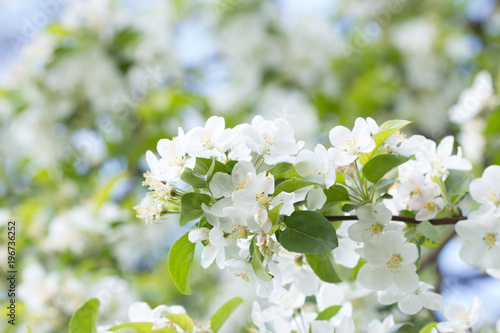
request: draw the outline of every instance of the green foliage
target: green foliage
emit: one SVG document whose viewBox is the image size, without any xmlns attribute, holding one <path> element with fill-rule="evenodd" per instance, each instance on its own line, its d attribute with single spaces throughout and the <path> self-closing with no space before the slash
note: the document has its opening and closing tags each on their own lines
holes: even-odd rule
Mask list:
<svg viewBox="0 0 500 333">
<path fill-rule="evenodd" d="M 285 162 L 283 162 L 277 164 L 267 171 L 274 176 L 282 174 L 292 169 L 293 165 L 293 164 Z"/>
<path fill-rule="evenodd" d="M 307 186 L 316 185 L 317 183 L 300 179 L 296 178 L 292 178 L 281 183 L 275 188 L 274 196 L 277 196 L 279 193 L 284 192 L 291 193 L 296 191 L 299 189 Z"/>
<path fill-rule="evenodd" d="M 396 155 L 382 154 L 374 157 L 367 162 L 362 171 L 365 178 L 374 184 L 377 184 L 382 178 L 386 174 L 393 169 L 409 160 L 407 158 L 402 156 Z"/>
<path fill-rule="evenodd" d="M 251 250 L 250 251 L 251 256 L 252 254 L 252 259 L 251 264 L 253 269 L 255 273 L 258 278 L 264 281 L 268 281 L 272 280 L 273 276 L 266 271 L 264 266 L 263 263 L 263 256 L 258 247 L 255 243 L 257 235 L 256 237 L 255 235 L 252 239 L 250 246 Z"/>
<path fill-rule="evenodd" d="M 333 256 L 331 252 L 319 254 L 307 254 L 306 257 L 307 261 L 317 276 L 323 281 L 330 283 L 338 283 L 342 281 L 337 270 L 335 262 Z"/>
<path fill-rule="evenodd" d="M 426 237 L 433 242 L 437 242 L 439 237 L 439 233 L 436 226 L 432 225 L 431 223 L 427 221 L 422 221 L 424 222 L 420 222 L 417 226 L 416 231 L 420 233 Z"/>
<path fill-rule="evenodd" d="M 116 331 L 120 333 L 120 332 L 124 332 L 145 333 L 175 333 L 178 331 L 175 329 L 170 329 L 166 327 L 159 330 L 154 330 L 152 329 L 153 325 L 151 322 L 144 322 L 140 323 L 127 323 L 115 326 L 107 330 L 115 332 Z"/>
<path fill-rule="evenodd" d="M 279 204 L 271 209 L 268 213 L 268 218 L 272 223 L 274 225 L 278 223 L 279 219 L 279 214 L 283 205 L 284 204 Z"/>
<path fill-rule="evenodd" d="M 98 299 L 94 298 L 89 300 L 74 313 L 70 321 L 69 326 L 69 333 L 93 333 L 97 332 L 97 321 L 100 303 Z"/>
<path fill-rule="evenodd" d="M 173 322 L 178 325 L 185 331 L 191 332 L 193 330 L 194 324 L 193 320 L 187 315 L 185 314 L 174 314 L 172 315 L 168 315 L 167 318 Z"/>
<path fill-rule="evenodd" d="M 369 153 L 361 153 L 359 157 L 359 162 L 363 165 L 367 163 L 372 157 L 375 152 L 382 143 L 398 130 L 402 128 L 411 123 L 411 121 L 401 120 L 391 120 L 382 124 L 379 129 L 378 133 L 372 136 L 372 137 L 375 142 L 375 148 Z"/>
<path fill-rule="evenodd" d="M 169 272 L 172 279 L 179 290 L 181 292 L 185 294 L 192 294 L 190 285 L 192 272 L 192 267 L 195 250 L 195 244 L 190 242 L 188 238 L 189 231 L 174 243 L 170 250 L 168 261 Z"/>
<path fill-rule="evenodd" d="M 433 322 L 429 323 L 420 330 L 419 333 L 431 333 L 432 329 L 437 327 L 437 322 Z"/>
<path fill-rule="evenodd" d="M 339 305 L 334 305 L 336 306 L 331 306 L 325 309 L 321 312 L 318 315 L 315 320 L 319 321 L 320 320 L 328 320 L 337 314 L 341 308 L 341 306 Z"/>
<path fill-rule="evenodd" d="M 473 179 L 473 176 L 466 172 L 457 170 L 450 170 L 449 174 L 445 181 L 445 186 L 449 194 L 460 194 L 466 191 L 468 187 Z"/>
<path fill-rule="evenodd" d="M 329 209 L 333 206 L 337 204 L 345 202 L 350 200 L 348 192 L 343 186 L 337 185 L 332 185 L 329 189 L 324 189 L 324 193 L 327 199 L 321 211 L 325 211 Z"/>
<path fill-rule="evenodd" d="M 281 232 L 279 241 L 284 248 L 290 251 L 295 252 L 309 254 L 319 254 L 329 252 L 338 246 L 338 241 L 335 230 L 328 220 L 322 215 L 316 212 L 310 211 L 296 211 L 285 220 L 287 228 Z"/>
<path fill-rule="evenodd" d="M 221 306 L 211 318 L 210 321 L 210 329 L 215 333 L 217 333 L 229 317 L 238 306 L 244 302 L 239 296 L 230 300 Z"/>
<path fill-rule="evenodd" d="M 198 157 L 197 156 L 195 165 L 193 169 L 193 170 L 201 175 L 206 176 L 212 164 L 212 159 L 202 158 Z"/>
<path fill-rule="evenodd" d="M 192 181 L 198 182 L 198 186 L 192 186 L 199 188 L 203 187 L 203 188 L 207 187 L 206 184 L 211 181 L 216 172 L 221 172 L 226 173 L 230 171 L 230 167 L 218 161 L 214 158 L 209 159 L 197 157 L 195 165 L 193 170 L 197 173 L 203 176 L 206 176 L 206 183 L 204 180 L 204 186 L 200 186 L 201 184 L 198 179 L 193 179 Z M 199 176 L 195 178 L 200 178 Z"/>
<path fill-rule="evenodd" d="M 214 175 L 218 172 L 226 173 L 229 172 L 229 168 L 224 164 L 218 161 L 214 158 L 213 157 L 212 162 L 210 168 L 208 171 L 207 176 L 207 182 L 210 182 Z"/>
<path fill-rule="evenodd" d="M 357 204 L 353 204 L 347 203 L 342 206 L 342 211 L 345 212 L 349 212 L 355 209 L 356 209 L 366 203 L 364 201 L 363 203 Z"/>
<path fill-rule="evenodd" d="M 396 181 L 395 179 L 382 179 L 378 182 L 377 189 L 378 191 L 382 193 L 386 193 L 389 189 Z"/>
<path fill-rule="evenodd" d="M 180 218 L 179 222 L 180 226 L 183 226 L 187 223 L 203 216 L 202 203 L 209 204 L 212 198 L 209 195 L 200 193 L 187 193 L 182 196 L 181 203 L 181 211 Z"/>
<path fill-rule="evenodd" d="M 205 179 L 202 178 L 197 176 L 192 169 L 188 168 L 186 168 L 182 173 L 180 177 L 181 180 L 194 187 L 195 188 L 207 188 L 207 184 L 205 180 Z"/>
</svg>

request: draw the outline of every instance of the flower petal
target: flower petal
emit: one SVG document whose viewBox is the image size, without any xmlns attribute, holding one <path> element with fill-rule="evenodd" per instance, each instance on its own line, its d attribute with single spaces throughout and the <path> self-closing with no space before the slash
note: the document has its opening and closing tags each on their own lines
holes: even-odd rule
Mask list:
<svg viewBox="0 0 500 333">
<path fill-rule="evenodd" d="M 405 314 L 409 315 L 413 315 L 419 312 L 423 307 L 421 301 L 416 295 L 412 294 L 411 294 L 399 301 L 398 304 L 399 309 Z"/>
<path fill-rule="evenodd" d="M 399 272 L 394 280 L 395 280 L 397 286 L 403 291 L 410 293 L 414 292 L 418 288 L 419 284 L 419 278 L 417 272 L 416 274 L 416 269 L 415 265 L 412 264 L 408 265 L 401 265 Z"/>
</svg>

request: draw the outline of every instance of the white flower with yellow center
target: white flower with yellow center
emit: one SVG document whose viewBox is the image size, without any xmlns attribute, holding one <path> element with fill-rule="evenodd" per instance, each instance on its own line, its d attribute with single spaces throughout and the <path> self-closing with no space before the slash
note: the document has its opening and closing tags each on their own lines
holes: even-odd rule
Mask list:
<svg viewBox="0 0 500 333">
<path fill-rule="evenodd" d="M 324 181 L 327 189 L 335 183 L 336 175 L 335 171 L 336 167 L 329 159 L 327 150 L 322 144 L 318 144 L 313 151 L 306 149 L 301 150 L 298 154 L 296 160 L 295 169 L 299 175 L 303 177 L 312 176 L 316 176 L 321 177 Z"/>
<path fill-rule="evenodd" d="M 419 280 L 414 262 L 418 259 L 418 251 L 416 245 L 412 243 L 403 243 L 400 232 L 391 231 L 383 234 L 377 241 L 373 241 L 365 244 L 364 252 L 367 263 L 360 270 L 358 274 L 358 280 L 362 286 L 372 290 L 383 290 L 395 283 L 403 292 L 413 292 L 418 288 Z"/>
<path fill-rule="evenodd" d="M 175 305 L 171 306 L 161 305 L 152 310 L 146 302 L 135 302 L 129 307 L 128 314 L 130 322 L 135 323 L 144 322 L 148 322 L 152 323 L 152 330 L 159 330 L 168 326 L 176 327 L 172 321 L 167 318 L 168 315 L 179 314 L 186 314 L 185 308 L 179 305 Z"/>
<path fill-rule="evenodd" d="M 208 268 L 212 264 L 215 259 L 217 265 L 220 269 L 224 269 L 225 265 L 225 248 L 228 244 L 228 241 L 224 238 L 224 234 L 219 227 L 215 226 L 211 229 L 205 228 L 199 228 L 191 231 L 188 236 L 190 242 L 195 243 L 199 241 L 205 241 L 206 245 L 203 250 L 201 257 L 201 264 L 203 268 Z"/>
<path fill-rule="evenodd" d="M 398 183 L 397 190 L 398 194 L 405 198 L 409 197 L 413 195 L 417 195 L 420 193 L 420 189 L 427 185 L 425 179 L 424 175 L 418 168 L 414 161 L 411 160 L 403 164 L 398 167 Z"/>
<path fill-rule="evenodd" d="M 391 332 L 396 330 L 395 327 L 396 325 L 394 321 L 393 315 L 390 315 L 387 317 L 382 321 L 380 321 L 376 319 L 372 320 L 368 325 L 366 332 L 375 333 L 386 333 Z"/>
<path fill-rule="evenodd" d="M 417 160 L 421 160 L 430 164 L 430 168 L 433 175 L 439 178 L 447 178 L 450 169 L 459 170 L 471 170 L 472 166 L 470 162 L 462 157 L 461 147 L 458 147 L 456 155 L 452 155 L 454 140 L 453 136 L 448 136 L 443 138 L 437 147 L 435 142 L 429 139 L 427 140 L 428 144 L 427 149 L 422 149 L 421 154 L 417 154 Z"/>
<path fill-rule="evenodd" d="M 500 166 L 496 165 L 493 165 L 486 168 L 481 178 L 476 179 L 471 182 L 470 187 L 470 192 L 473 199 L 477 202 L 481 204 L 486 204 L 498 207 L 500 206 Z"/>
<path fill-rule="evenodd" d="M 331 148 L 332 152 L 328 152 L 335 157 L 334 163 L 341 166 L 344 166 L 349 164 L 356 160 L 360 153 L 370 153 L 375 147 L 375 142 L 371 137 L 368 125 L 365 119 L 361 118 L 357 118 L 352 132 L 347 128 L 343 126 L 337 126 L 329 131 L 329 139 L 334 148 Z M 334 154 L 333 151 L 337 151 Z"/>
<path fill-rule="evenodd" d="M 204 127 L 197 127 L 190 130 L 185 136 L 186 144 L 186 148 L 188 155 L 196 157 L 209 158 L 213 156 L 218 157 L 222 157 L 224 152 L 228 147 L 228 142 L 230 135 L 230 129 L 225 130 L 225 121 L 223 117 L 212 116 L 207 121 Z"/>
<path fill-rule="evenodd" d="M 391 211 L 381 202 L 375 206 L 372 204 L 367 204 L 359 207 L 356 211 L 359 221 L 350 226 L 348 230 L 349 236 L 352 240 L 359 242 L 367 242 L 376 239 L 381 236 L 384 231 L 396 230 L 400 230 L 401 228 L 399 224 L 390 224 L 392 217 Z"/>
<path fill-rule="evenodd" d="M 454 304 L 445 307 L 444 314 L 448 322 L 438 323 L 437 326 L 439 332 L 465 332 L 466 329 L 470 328 L 478 322 L 480 317 L 481 307 L 482 303 L 481 299 L 475 296 L 471 304 L 469 311 L 464 307 L 460 305 Z"/>
<path fill-rule="evenodd" d="M 282 192 L 275 197 L 272 196 L 274 189 L 274 176 L 270 174 L 266 177 L 264 173 L 257 175 L 254 173 L 248 173 L 248 178 L 244 183 L 243 188 L 232 193 L 232 200 L 235 207 L 249 216 L 248 225 L 249 229 L 254 232 L 261 230 L 268 233 L 272 226 L 272 222 L 268 217 L 268 211 L 278 205 L 283 203 L 280 214 L 289 215 L 294 211 L 293 200 L 294 202 L 294 193 L 290 193 Z"/>
<path fill-rule="evenodd" d="M 162 213 L 165 209 L 164 208 L 164 203 L 157 199 L 152 198 L 150 195 L 146 195 L 139 205 L 134 206 L 133 208 L 136 212 L 136 217 L 145 220 L 146 224 L 160 220 L 162 217 Z"/>
<path fill-rule="evenodd" d="M 430 183 L 419 189 L 418 193 L 416 193 L 409 199 L 408 205 L 410 209 L 418 211 L 415 218 L 418 221 L 423 221 L 428 220 L 434 218 L 437 214 L 444 206 L 444 202 L 443 198 L 439 197 L 441 191 L 437 184 L 433 183 Z"/>
<path fill-rule="evenodd" d="M 424 282 L 420 282 L 417 290 L 411 293 L 406 293 L 393 286 L 383 291 L 378 293 L 378 299 L 381 304 L 388 305 L 398 302 L 398 306 L 401 311 L 402 312 L 409 315 L 413 315 L 421 311 L 424 307 L 433 311 L 442 311 L 444 307 L 443 299 L 441 295 L 431 291 L 432 286 Z"/>
<path fill-rule="evenodd" d="M 489 213 L 483 214 L 476 214 L 472 213 L 467 220 L 461 221 L 456 224 L 455 229 L 457 233 L 464 242 L 464 244 L 460 252 L 460 257 L 467 263 L 485 269 L 489 268 L 494 269 L 500 268 L 500 217 Z"/>
<path fill-rule="evenodd" d="M 266 164 L 273 165 L 282 162 L 293 162 L 292 155 L 296 155 L 304 145 L 303 141 L 296 142 L 294 135 L 294 131 L 292 126 L 286 119 L 280 118 L 273 120 L 266 120 L 261 116 L 257 116 L 252 119 L 251 125 L 245 124 L 234 127 L 242 134 L 246 137 L 246 144 L 249 149 L 259 155 L 262 155 Z"/>
<path fill-rule="evenodd" d="M 146 159 L 152 174 L 158 181 L 166 181 L 168 182 L 177 180 L 185 167 L 192 167 L 194 163 L 194 159 L 190 159 L 186 154 L 185 136 L 181 128 L 179 128 L 179 135 L 171 140 L 167 139 L 160 139 L 157 145 L 157 150 L 161 157 L 159 161 L 152 151 L 147 151 L 146 155 Z"/>
<path fill-rule="evenodd" d="M 255 167 L 251 162 L 245 161 L 239 161 L 234 167 L 232 171 L 231 175 L 226 173 L 218 172 L 215 174 L 210 182 L 209 187 L 215 198 L 226 197 L 231 197 L 232 193 L 236 191 L 240 190 L 244 187 L 250 176 L 248 175 L 251 173 L 256 173 Z"/>
</svg>

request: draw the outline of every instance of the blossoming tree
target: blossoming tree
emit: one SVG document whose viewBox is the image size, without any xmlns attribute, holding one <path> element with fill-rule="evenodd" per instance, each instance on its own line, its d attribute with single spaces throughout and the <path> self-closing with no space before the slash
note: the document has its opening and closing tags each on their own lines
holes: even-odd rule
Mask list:
<svg viewBox="0 0 500 333">
<path fill-rule="evenodd" d="M 449 332 L 470 329 L 478 320 L 482 300 L 475 298 L 469 311 L 458 305 L 445 306 L 442 296 L 433 291 L 432 282 L 422 276 L 421 271 L 434 257 L 437 246 L 457 233 L 464 243 L 460 255 L 463 260 L 494 275 L 500 271 L 500 191 L 499 166 L 488 166 L 481 178 L 472 180 L 470 162 L 463 158 L 460 147 L 454 152 L 454 137 L 445 137 L 439 144 L 420 135 L 406 138 L 401 129 L 410 123 L 403 120 L 388 121 L 380 126 L 372 119 L 356 118 L 353 130 L 338 125 L 329 132 L 330 148 L 319 144 L 312 150 L 304 148 L 304 142 L 295 140 L 292 127 L 285 119 L 267 120 L 258 115 L 249 123 L 226 129 L 224 118 L 213 116 L 202 126 L 185 133 L 180 127 L 177 138 L 159 140 L 157 148 L 158 156 L 149 150 L 146 155 L 150 170 L 145 175 L 144 185 L 149 186 L 150 193 L 136 208 L 137 216 L 149 223 L 176 221 L 180 226 L 191 225 L 191 229 L 176 241 L 169 253 L 169 272 L 180 292 L 191 294 L 190 281 L 196 243 L 202 243 L 201 264 L 205 269 L 214 263 L 240 281 L 244 287 L 254 289 L 260 301 L 254 301 L 251 314 L 253 331 L 262 332 L 393 332 L 405 324 L 404 315 L 398 325 L 391 314 L 382 322 L 371 318 L 369 312 L 360 313 L 353 310 L 355 301 L 376 302 L 382 306 L 396 304 L 402 314 L 412 317 L 424 309 L 444 312 L 448 322 L 430 322 L 420 332 Z M 144 303 L 134 304 L 130 317 L 132 323 L 100 329 L 114 331 L 126 327 L 139 328 L 145 331 L 180 332 L 184 331 L 217 332 L 224 321 L 242 300 L 237 297 L 225 304 L 214 316 L 209 324 L 195 326 L 183 308 L 162 306 L 152 310 Z"/>
</svg>

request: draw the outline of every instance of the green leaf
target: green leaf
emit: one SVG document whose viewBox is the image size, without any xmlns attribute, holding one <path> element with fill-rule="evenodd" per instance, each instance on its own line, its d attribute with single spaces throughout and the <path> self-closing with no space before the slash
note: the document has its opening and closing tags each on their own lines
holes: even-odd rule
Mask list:
<svg viewBox="0 0 500 333">
<path fill-rule="evenodd" d="M 212 329 L 213 333 L 217 333 L 222 326 L 235 309 L 244 302 L 239 296 L 230 300 L 220 307 L 216 312 L 210 319 L 210 328 Z"/>
<path fill-rule="evenodd" d="M 343 205 L 341 209 L 344 212 L 349 212 L 355 209 L 356 209 L 364 204 L 364 201 L 363 203 L 357 204 L 350 204 L 348 203 Z"/>
<path fill-rule="evenodd" d="M 269 274 L 265 269 L 265 268 L 262 263 L 262 259 L 258 256 L 254 256 L 252 260 L 252 267 L 255 273 L 258 278 L 264 281 L 270 281 L 273 279 L 273 275 Z"/>
<path fill-rule="evenodd" d="M 413 217 L 413 219 L 416 215 L 415 213 L 409 210 L 401 210 L 400 212 L 399 210 L 399 215 L 402 216 L 409 217 Z"/>
<path fill-rule="evenodd" d="M 231 173 L 234 168 L 234 166 L 240 161 L 235 160 L 231 160 L 227 162 L 226 165 L 228 169 L 228 172 Z"/>
<path fill-rule="evenodd" d="M 338 173 L 336 173 L 336 177 L 335 182 L 338 184 L 345 184 L 345 174 L 342 172 Z"/>
<path fill-rule="evenodd" d="M 279 214 L 283 205 L 283 203 L 280 204 L 274 207 L 268 213 L 268 217 L 269 219 L 272 223 L 274 226 L 277 222 L 278 224 Z"/>
<path fill-rule="evenodd" d="M 197 156 L 196 161 L 194 168 L 194 172 L 195 171 L 201 175 L 206 176 L 210 168 L 212 163 L 212 159 L 202 158 L 198 157 Z"/>
<path fill-rule="evenodd" d="M 181 201 L 181 210 L 179 222 L 180 227 L 185 225 L 185 224 L 198 218 L 203 216 L 202 203 L 209 204 L 212 198 L 209 195 L 200 193 L 187 193 L 182 196 Z"/>
<path fill-rule="evenodd" d="M 262 262 L 263 257 L 258 247 L 255 243 L 256 239 L 256 235 L 252 239 L 250 247 L 254 249 L 251 251 L 252 259 L 251 264 L 253 269 L 255 273 L 258 278 L 264 281 L 268 281 L 272 280 L 273 276 L 266 271 L 264 266 Z"/>
<path fill-rule="evenodd" d="M 172 315 L 168 315 L 167 318 L 173 322 L 178 325 L 185 331 L 191 332 L 193 330 L 194 324 L 193 320 L 187 315 L 185 314 L 174 314 Z"/>
<path fill-rule="evenodd" d="M 229 168 L 224 164 L 218 161 L 214 158 L 213 158 L 211 162 L 211 163 L 210 167 L 206 176 L 207 182 L 210 182 L 215 174 L 215 173 L 219 172 L 226 173 L 229 171 Z"/>
<path fill-rule="evenodd" d="M 411 121 L 401 120 L 390 120 L 381 125 L 379 129 L 379 132 L 372 136 L 372 137 L 375 142 L 375 148 L 369 153 L 361 153 L 359 157 L 359 162 L 363 165 L 367 163 L 371 158 L 380 145 L 398 130 L 411 123 Z"/>
<path fill-rule="evenodd" d="M 313 185 L 317 185 L 315 182 L 307 181 L 302 180 L 297 178 L 293 178 L 280 183 L 277 187 L 276 185 L 275 191 L 273 195 L 276 196 L 280 193 L 283 192 L 291 193 L 294 192 L 299 189 L 304 187 Z"/>
<path fill-rule="evenodd" d="M 189 231 L 173 244 L 170 250 L 168 261 L 168 267 L 171 278 L 179 290 L 181 292 L 185 294 L 192 294 L 190 284 L 192 272 L 192 266 L 195 250 L 195 243 L 191 243 L 188 238 Z"/>
<path fill-rule="evenodd" d="M 327 199 L 324 207 L 329 207 L 335 204 L 347 201 L 349 201 L 349 196 L 348 192 L 343 186 L 337 185 L 333 185 L 328 189 L 324 189 L 324 193 Z"/>
<path fill-rule="evenodd" d="M 276 238 L 279 243 L 280 236 L 282 231 L 278 228 L 275 232 Z"/>
<path fill-rule="evenodd" d="M 137 323 L 127 323 L 115 326 L 107 330 L 110 331 L 117 331 L 125 333 L 177 333 L 177 329 L 170 329 L 166 327 L 162 329 L 158 330 L 152 330 L 153 323 L 149 322 L 142 322 Z"/>
<path fill-rule="evenodd" d="M 417 226 L 416 231 L 420 233 L 426 237 L 433 242 L 437 242 L 439 237 L 439 233 L 437 227 L 433 225 L 428 221 L 422 221 L 424 222 L 420 222 Z"/>
<path fill-rule="evenodd" d="M 493 112 L 486 116 L 486 128 L 483 133 L 489 136 L 494 135 L 496 135 L 500 130 L 500 108 L 497 107 Z"/>
<path fill-rule="evenodd" d="M 284 248 L 293 252 L 309 254 L 317 254 L 329 252 L 338 246 L 338 242 L 335 230 L 328 220 L 322 215 L 313 211 L 296 211 L 285 220 L 287 228 L 281 232 L 279 241 Z"/>
<path fill-rule="evenodd" d="M 382 179 L 378 182 L 377 189 L 379 192 L 384 193 L 388 192 L 389 188 L 397 181 L 394 179 Z"/>
<path fill-rule="evenodd" d="M 182 173 L 180 177 L 181 180 L 194 187 L 195 188 L 207 188 L 207 186 L 206 181 L 202 178 L 195 175 L 192 169 L 188 168 L 186 168 Z"/>
<path fill-rule="evenodd" d="M 451 170 L 445 182 L 445 186 L 448 193 L 455 194 L 460 194 L 466 191 L 473 179 L 473 176 L 466 172 L 455 170 Z"/>
<path fill-rule="evenodd" d="M 497 95 L 500 95 L 500 66 L 497 72 L 496 87 Z"/>
<path fill-rule="evenodd" d="M 70 321 L 69 326 L 69 333 L 93 333 L 97 332 L 97 321 L 100 301 L 95 298 L 90 299 L 74 313 Z"/>
<path fill-rule="evenodd" d="M 317 276 L 323 281 L 330 283 L 338 283 L 342 281 L 339 276 L 332 254 L 329 251 L 328 253 L 316 254 L 307 254 L 306 257 L 307 261 Z"/>
<path fill-rule="evenodd" d="M 368 180 L 374 184 L 377 184 L 380 179 L 386 174 L 394 168 L 408 161 L 408 158 L 402 156 L 396 155 L 383 154 L 374 157 L 366 163 L 362 170 L 364 176 Z"/>
<path fill-rule="evenodd" d="M 295 167 L 292 167 L 292 168 L 285 172 L 278 174 L 272 174 L 276 177 L 274 178 L 278 178 L 280 177 L 289 179 L 294 178 L 299 178 L 301 177 L 297 172 L 295 169 Z"/>
<path fill-rule="evenodd" d="M 439 246 L 441 244 L 437 242 L 434 242 L 424 237 L 422 237 L 424 240 L 421 245 L 427 247 L 434 248 Z"/>
<path fill-rule="evenodd" d="M 429 333 L 433 330 L 432 329 L 437 327 L 437 322 L 432 322 L 430 323 L 429 323 L 420 330 L 419 333 Z"/>
<path fill-rule="evenodd" d="M 293 166 L 293 164 L 285 162 L 283 162 L 277 164 L 267 171 L 274 176 L 282 174 L 290 170 Z"/>
<path fill-rule="evenodd" d="M 315 320 L 317 321 L 322 320 L 328 320 L 330 319 L 338 313 L 341 308 L 341 306 L 339 305 L 334 305 L 336 306 L 331 306 L 325 309 L 321 312 L 318 315 Z"/>
</svg>

